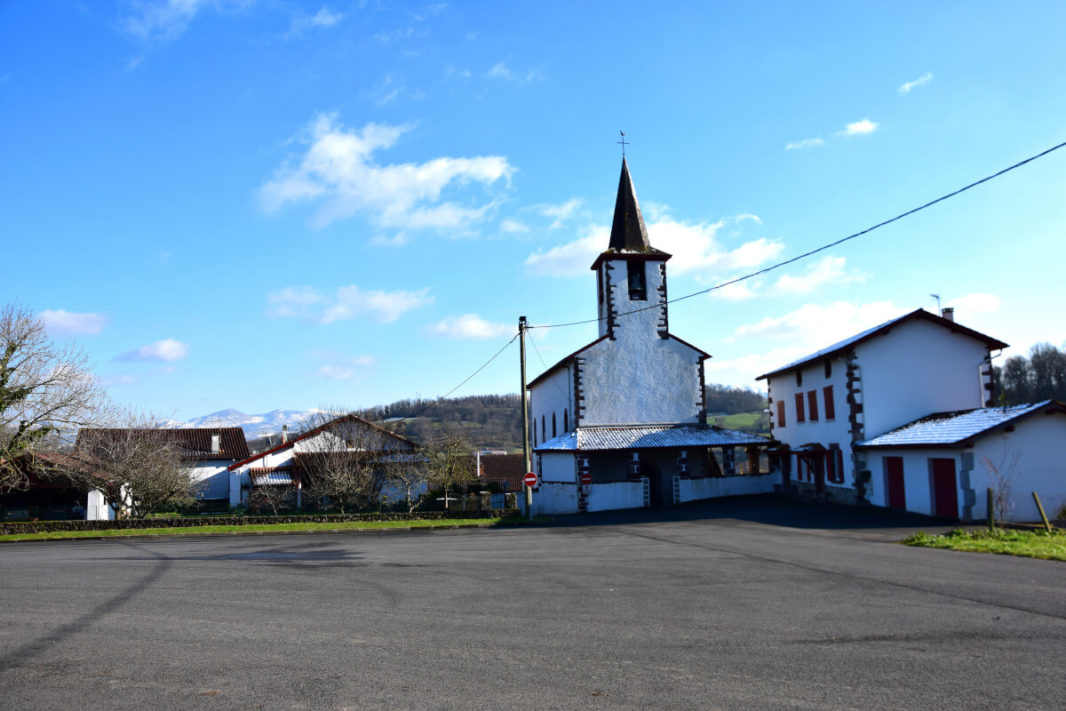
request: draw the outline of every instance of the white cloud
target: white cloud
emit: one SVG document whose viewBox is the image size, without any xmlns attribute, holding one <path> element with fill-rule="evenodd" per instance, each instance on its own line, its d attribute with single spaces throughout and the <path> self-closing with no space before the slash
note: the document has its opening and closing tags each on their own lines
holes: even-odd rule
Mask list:
<svg viewBox="0 0 1066 711">
<path fill-rule="evenodd" d="M 559 204 L 546 204 L 536 205 L 531 208 L 536 212 L 542 215 L 553 219 L 552 223 L 549 225 L 549 229 L 556 229 L 562 226 L 563 222 L 573 216 L 575 212 L 584 202 L 578 198 L 572 198 L 569 200 Z"/>
<path fill-rule="evenodd" d="M 919 87 L 924 86 L 931 82 L 934 78 L 932 72 L 928 72 L 914 80 L 906 82 L 897 89 L 900 94 L 907 94 L 912 90 Z"/>
<path fill-rule="evenodd" d="M 401 232 L 391 237 L 387 237 L 383 235 L 376 235 L 369 240 L 370 244 L 374 246 L 389 247 L 398 247 L 407 245 L 410 241 L 405 233 Z"/>
<path fill-rule="evenodd" d="M 530 228 L 523 223 L 512 219 L 504 219 L 500 225 L 502 231 L 513 234 L 529 232 Z"/>
<path fill-rule="evenodd" d="M 977 292 L 962 296 L 951 301 L 946 305 L 955 309 L 955 319 L 966 319 L 975 314 L 983 314 L 997 312 L 1001 304 L 1000 297 L 994 294 Z"/>
<path fill-rule="evenodd" d="M 794 311 L 778 317 L 767 317 L 755 323 L 743 325 L 735 331 L 738 338 L 763 337 L 791 342 L 803 351 L 800 355 L 819 350 L 845 338 L 904 314 L 908 311 L 888 301 L 860 304 L 844 301 L 838 301 L 825 304 L 807 304 Z"/>
<path fill-rule="evenodd" d="M 728 301 L 740 301 L 750 299 L 756 297 L 758 284 L 755 280 L 748 280 L 740 282 L 734 283 L 711 292 L 711 297 Z"/>
<path fill-rule="evenodd" d="M 134 0 L 130 3 L 131 13 L 120 20 L 120 26 L 127 34 L 145 41 L 174 39 L 183 34 L 194 18 L 207 7 L 219 12 L 238 11 L 255 4 L 256 0 Z"/>
<path fill-rule="evenodd" d="M 650 242 L 656 247 L 674 256 L 669 266 L 673 274 L 697 273 L 715 274 L 738 269 L 747 269 L 759 266 L 779 255 L 783 249 L 782 243 L 764 238 L 749 241 L 729 250 L 716 239 L 716 234 L 724 225 L 742 220 L 759 220 L 755 215 L 744 215 L 739 218 L 722 219 L 714 223 L 690 223 L 678 221 L 668 217 L 647 224 Z M 556 276 L 574 276 L 586 273 L 598 254 L 607 248 L 609 241 L 609 228 L 603 224 L 586 227 L 584 236 L 572 242 L 530 255 L 526 261 L 526 268 L 535 273 Z"/>
<path fill-rule="evenodd" d="M 862 119 L 862 120 L 847 124 L 845 128 L 839 135 L 851 136 L 871 134 L 878 128 L 879 124 L 867 118 Z"/>
<path fill-rule="evenodd" d="M 449 316 L 428 328 L 430 334 L 443 337 L 463 339 L 488 339 L 502 337 L 510 334 L 515 331 L 515 327 L 507 324 L 490 322 L 473 313 L 469 313 L 459 316 Z"/>
<path fill-rule="evenodd" d="M 793 142 L 787 143 L 784 150 L 791 150 L 809 148 L 824 146 L 824 140 L 818 137 L 813 138 L 808 138 Z"/>
<path fill-rule="evenodd" d="M 117 356 L 116 360 L 125 361 L 171 362 L 187 358 L 189 351 L 189 346 L 185 343 L 172 338 L 168 338 L 140 347 Z"/>
<path fill-rule="evenodd" d="M 855 270 L 847 270 L 846 265 L 846 259 L 842 257 L 827 256 L 818 262 L 809 265 L 802 274 L 795 276 L 787 274 L 778 278 L 773 288 L 776 293 L 783 294 L 789 294 L 808 293 L 826 284 L 838 285 L 856 282 L 863 282 L 868 278 L 868 274 Z"/>
<path fill-rule="evenodd" d="M 511 81 L 522 84 L 543 80 L 543 74 L 537 69 L 530 69 L 523 74 L 514 72 L 505 62 L 499 61 L 484 74 L 489 78 Z"/>
<path fill-rule="evenodd" d="M 267 298 L 270 305 L 266 314 L 273 318 L 293 317 L 322 324 L 351 319 L 365 314 L 380 322 L 387 323 L 395 321 L 408 311 L 433 302 L 428 288 L 417 291 L 397 291 L 365 290 L 355 285 L 338 287 L 333 294 L 328 296 L 310 287 L 287 287 L 269 294 Z"/>
<path fill-rule="evenodd" d="M 93 313 L 76 313 L 59 309 L 57 310 L 45 310 L 39 315 L 44 321 L 49 334 L 54 336 L 65 335 L 95 335 L 101 333 L 109 320 L 103 314 Z"/>
<path fill-rule="evenodd" d="M 311 122 L 301 140 L 308 148 L 295 165 L 288 162 L 278 169 L 273 178 L 259 188 L 258 195 L 265 209 L 273 211 L 289 203 L 312 201 L 320 204 L 313 221 L 319 227 L 362 212 L 382 227 L 415 228 L 461 228 L 481 218 L 494 203 L 472 207 L 441 199 L 445 189 L 465 187 L 474 182 L 488 187 L 501 179 L 508 182 L 514 169 L 503 156 L 482 156 L 471 158 L 438 157 L 422 163 L 379 165 L 373 160 L 376 151 L 391 148 L 410 127 L 368 123 L 360 130 L 348 130 L 332 115 L 320 115 Z"/>
</svg>

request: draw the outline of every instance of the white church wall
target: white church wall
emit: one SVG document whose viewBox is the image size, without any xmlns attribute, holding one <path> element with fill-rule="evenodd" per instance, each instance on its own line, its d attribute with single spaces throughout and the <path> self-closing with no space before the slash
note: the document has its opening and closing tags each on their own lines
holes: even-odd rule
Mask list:
<svg viewBox="0 0 1066 711">
<path fill-rule="evenodd" d="M 591 485 L 588 501 L 588 512 L 600 511 L 637 508 L 644 508 L 644 487 L 641 481 L 635 482 L 621 482 Z"/>
<path fill-rule="evenodd" d="M 680 501 L 684 502 L 721 497 L 772 493 L 776 475 L 768 474 L 763 475 L 720 477 L 707 477 L 696 479 L 680 479 L 679 484 Z"/>
<path fill-rule="evenodd" d="M 533 495 L 533 508 L 535 514 L 563 514 L 574 513 L 578 512 L 577 491 L 577 486 L 573 484 L 568 484 L 553 482 L 542 482 Z"/>
<path fill-rule="evenodd" d="M 540 470 L 539 475 L 543 481 L 574 484 L 576 480 L 576 468 L 574 455 L 567 453 L 541 453 L 540 458 Z"/>
<path fill-rule="evenodd" d="M 573 382 L 570 367 L 562 367 L 531 390 L 530 407 L 532 418 L 531 424 L 534 430 L 531 434 L 531 440 L 535 439 L 536 444 L 540 444 L 553 437 L 552 418 L 555 417 L 555 435 L 562 434 L 568 430 L 563 425 L 567 425 L 571 431 L 574 427 L 573 414 Z"/>
</svg>

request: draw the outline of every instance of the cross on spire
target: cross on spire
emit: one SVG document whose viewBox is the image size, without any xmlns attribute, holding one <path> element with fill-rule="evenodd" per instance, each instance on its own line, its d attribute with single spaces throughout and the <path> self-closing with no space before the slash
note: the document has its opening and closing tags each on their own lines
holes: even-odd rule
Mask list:
<svg viewBox="0 0 1066 711">
<path fill-rule="evenodd" d="M 620 130 L 621 139 L 618 143 L 622 145 L 622 155 L 624 159 L 626 156 L 625 147 L 630 143 L 625 140 L 625 132 Z"/>
</svg>

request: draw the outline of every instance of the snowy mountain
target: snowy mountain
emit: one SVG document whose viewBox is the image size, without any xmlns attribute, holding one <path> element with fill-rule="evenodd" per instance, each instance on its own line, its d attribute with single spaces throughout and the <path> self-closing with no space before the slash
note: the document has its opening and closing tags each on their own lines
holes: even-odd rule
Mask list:
<svg viewBox="0 0 1066 711">
<path fill-rule="evenodd" d="M 168 421 L 162 426 L 175 428 L 222 427 L 242 427 L 248 439 L 281 432 L 283 425 L 288 425 L 290 432 L 298 432 L 308 418 L 323 411 L 317 409 L 307 410 L 289 410 L 279 409 L 261 414 L 248 414 L 235 409 L 225 409 L 183 422 Z"/>
</svg>

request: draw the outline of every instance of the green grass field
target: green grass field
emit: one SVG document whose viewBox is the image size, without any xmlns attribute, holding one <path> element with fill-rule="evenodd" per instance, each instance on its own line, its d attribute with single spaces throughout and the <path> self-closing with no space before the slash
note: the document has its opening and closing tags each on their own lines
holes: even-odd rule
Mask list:
<svg viewBox="0 0 1066 711">
<path fill-rule="evenodd" d="M 966 531 L 957 529 L 942 535 L 934 535 L 918 532 L 901 541 L 906 545 L 974 552 L 983 552 L 1055 560 L 1066 561 L 1066 532 L 1058 529 L 1050 533 L 1042 530 L 1021 530 L 1005 529 Z"/>
<path fill-rule="evenodd" d="M 708 420 L 709 424 L 728 429 L 761 432 L 765 430 L 768 434 L 768 428 L 765 422 L 760 423 L 760 418 L 764 417 L 762 412 L 757 411 L 753 412 L 741 413 L 726 415 L 709 416 Z"/>
<path fill-rule="evenodd" d="M 428 528 L 448 528 L 456 526 L 493 526 L 501 522 L 500 518 L 458 519 L 391 521 L 367 521 L 320 523 L 316 522 L 251 525 L 230 525 L 164 528 L 116 529 L 35 533 L 0 535 L 0 542 L 55 540 L 131 536 L 162 536 L 185 535 L 189 536 L 219 534 L 239 534 L 337 531 L 360 530 Z"/>
</svg>

